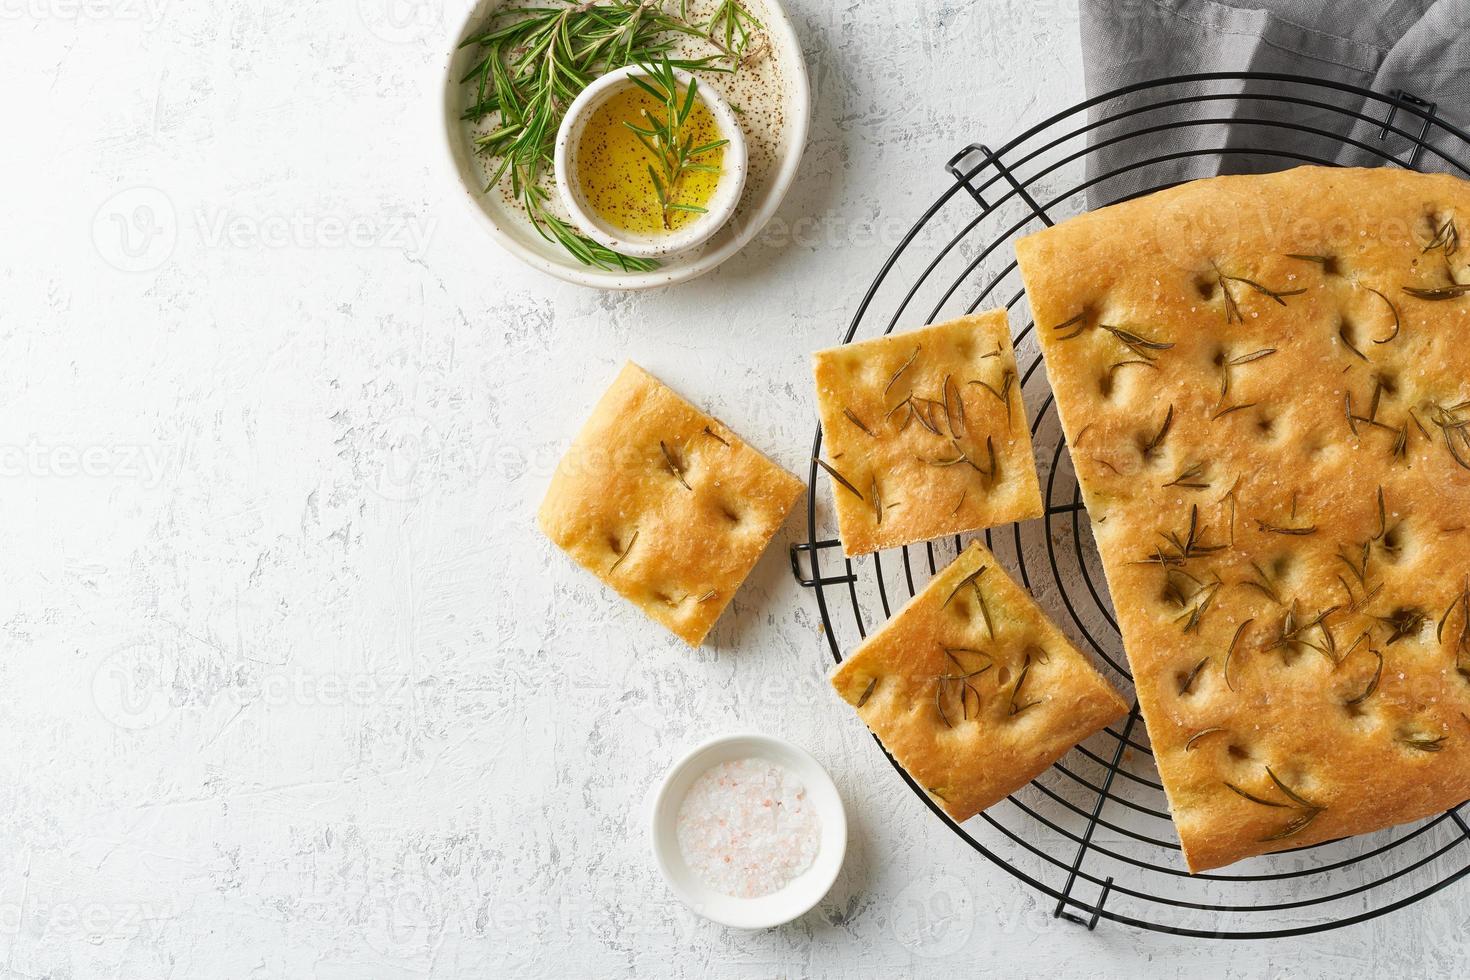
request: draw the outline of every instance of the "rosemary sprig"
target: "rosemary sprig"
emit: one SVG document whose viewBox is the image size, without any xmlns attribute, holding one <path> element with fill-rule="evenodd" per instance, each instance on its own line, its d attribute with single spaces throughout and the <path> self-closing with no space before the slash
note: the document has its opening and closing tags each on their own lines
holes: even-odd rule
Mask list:
<svg viewBox="0 0 1470 980">
<path fill-rule="evenodd" d="M 1183 632 L 1187 634 L 1198 630 L 1205 614 L 1212 604 L 1223 584 L 1220 579 L 1216 578 L 1209 583 L 1201 587 L 1190 600 L 1194 605 L 1177 617 L 1174 621 L 1184 620 Z"/>
<path fill-rule="evenodd" d="M 1226 729 L 1219 727 L 1210 727 L 1197 732 L 1188 739 L 1185 745 L 1185 752 L 1193 751 L 1195 744 L 1201 739 L 1211 734 L 1224 732 Z"/>
<path fill-rule="evenodd" d="M 1403 744 L 1409 747 L 1420 751 L 1432 753 L 1441 751 L 1448 736 L 1444 735 L 1432 738 L 1426 735 L 1411 734 L 1401 735 L 1398 740 Z"/>
<path fill-rule="evenodd" d="M 862 493 L 846 478 L 828 463 L 820 458 L 814 458 L 814 462 L 822 468 L 833 479 L 840 485 L 861 500 L 866 499 Z"/>
<path fill-rule="evenodd" d="M 1256 561 L 1252 560 L 1250 564 L 1256 578 L 1243 580 L 1239 584 L 1245 587 L 1252 588 L 1260 592 L 1276 604 L 1283 605 L 1279 592 L 1268 574 Z"/>
<path fill-rule="evenodd" d="M 942 652 L 958 672 L 935 675 L 935 708 L 942 722 L 949 728 L 954 727 L 944 709 L 944 700 L 951 686 L 957 690 L 960 702 L 962 720 L 969 720 L 969 700 L 973 695 L 978 713 L 982 704 L 981 694 L 969 680 L 993 668 L 993 660 L 990 655 L 982 651 L 965 648 L 944 647 Z M 983 657 L 988 661 L 977 668 L 971 669 L 962 662 L 959 655 L 970 655 Z"/>
<path fill-rule="evenodd" d="M 1403 291 L 1409 295 L 1422 300 L 1431 301 L 1444 301 L 1456 299 L 1470 294 L 1470 283 L 1464 284 L 1454 284 L 1437 288 L 1403 287 Z"/>
<path fill-rule="evenodd" d="M 993 640 L 996 636 L 994 625 L 989 608 L 977 576 L 971 583 L 982 618 L 986 626 L 988 636 Z"/>
<path fill-rule="evenodd" d="M 877 434 L 858 416 L 849 408 L 844 407 L 843 412 L 844 416 L 854 425 L 872 438 L 878 438 Z"/>
<path fill-rule="evenodd" d="M 982 380 L 971 380 L 967 384 L 981 386 L 1005 406 L 1007 415 L 1007 431 L 1011 430 L 1013 419 L 1013 405 L 1010 393 L 1017 379 L 1015 372 L 1008 368 L 1004 373 L 1000 390 Z"/>
<path fill-rule="evenodd" d="M 1204 584 L 1201 580 L 1182 568 L 1165 567 L 1165 576 L 1164 597 L 1168 599 L 1181 609 L 1185 608 L 1189 604 L 1189 600 L 1203 588 Z M 1187 588 L 1193 586 L 1192 591 Z"/>
<path fill-rule="evenodd" d="M 1033 661 L 1031 653 L 1029 649 L 1025 654 L 1022 667 L 1012 690 L 1009 705 L 1009 714 L 1013 717 L 1032 707 L 1042 703 L 1042 699 L 1037 699 L 1024 703 L 1018 704 L 1018 697 L 1030 671 Z"/>
<path fill-rule="evenodd" d="M 1454 218 L 1450 215 L 1439 228 L 1431 241 L 1422 250 L 1423 254 L 1436 250 L 1442 250 L 1446 258 L 1452 257 L 1459 250 L 1460 240 L 1459 233 Z"/>
<path fill-rule="evenodd" d="M 1381 623 L 1390 629 L 1390 634 L 1385 645 L 1391 645 L 1402 639 L 1417 635 L 1429 618 L 1424 611 L 1414 607 L 1399 607 L 1387 616 L 1374 617 Z"/>
<path fill-rule="evenodd" d="M 1231 487 L 1216 503 L 1229 503 L 1229 516 L 1228 521 L 1229 545 L 1234 548 L 1236 541 L 1235 529 L 1237 516 L 1238 492 L 1242 477 L 1238 475 Z"/>
<path fill-rule="evenodd" d="M 1219 400 L 1218 404 L 1223 405 L 1231 387 L 1233 367 L 1249 364 L 1277 353 L 1277 348 L 1264 348 L 1232 358 L 1219 357 L 1219 363 L 1221 370 L 1221 384 Z"/>
<path fill-rule="evenodd" d="M 1226 782 L 1226 787 L 1245 799 L 1262 806 L 1297 810 L 1298 814 L 1280 831 L 1262 839 L 1262 843 L 1282 840 L 1298 834 L 1313 822 L 1326 808 L 1307 799 L 1286 784 L 1267 765 L 1266 772 L 1276 788 L 1290 802 L 1284 803 L 1267 799 L 1249 792 L 1234 784 Z"/>
<path fill-rule="evenodd" d="M 646 272 L 659 268 L 658 261 L 623 255 L 579 233 L 567 222 L 549 211 L 546 206 L 549 194 L 543 187 L 526 183 L 518 176 L 513 176 L 513 194 L 520 199 L 533 226 L 542 237 L 557 244 L 584 265 L 607 270 L 617 269 L 626 272 Z"/>
<path fill-rule="evenodd" d="M 744 6 L 735 0 L 721 0 L 705 27 L 706 36 L 723 51 L 733 66 L 740 66 L 748 63 L 747 54 L 752 39 L 758 31 L 762 30 L 764 25 L 746 10 Z M 687 17 L 687 0 L 681 0 L 681 16 Z M 752 57 L 756 56 L 756 51 L 749 51 Z"/>
<path fill-rule="evenodd" d="M 1207 489 L 1212 485 L 1204 475 L 1206 467 L 1205 463 L 1194 463 L 1182 471 L 1172 480 L 1162 485 L 1162 488 L 1177 487 L 1187 489 Z"/>
<path fill-rule="evenodd" d="M 1452 406 L 1447 407 L 1436 404 L 1432 406 L 1431 422 L 1441 430 L 1446 448 L 1456 463 L 1463 468 L 1470 469 L 1470 418 L 1465 414 L 1470 408 L 1470 401 L 1464 401 Z"/>
<path fill-rule="evenodd" d="M 1371 556 L 1371 541 L 1364 541 L 1361 546 L 1358 560 L 1355 562 L 1352 556 L 1338 551 L 1337 558 L 1345 564 L 1362 586 L 1366 587 L 1369 560 Z"/>
<path fill-rule="evenodd" d="M 624 121 L 624 126 L 635 135 L 654 161 L 647 168 L 661 210 L 663 227 L 670 230 L 676 213 L 707 214 L 707 208 L 679 201 L 683 182 L 691 173 L 718 174 L 721 168 L 698 160 L 728 145 L 729 140 L 719 139 L 697 145 L 686 128 L 698 100 L 698 80 L 691 75 L 682 93 L 673 65 L 666 55 L 660 62 L 640 65 L 644 75 L 632 74 L 628 79 L 659 104 L 662 115 L 646 110 L 642 111 L 643 126 Z"/>
<path fill-rule="evenodd" d="M 1470 655 L 1470 577 L 1467 577 L 1462 591 L 1449 605 L 1438 623 L 1436 630 L 1436 639 L 1442 646 L 1445 641 L 1445 629 L 1457 608 L 1461 611 L 1461 627 L 1455 646 L 1457 669 L 1466 670 L 1462 660 Z"/>
<path fill-rule="evenodd" d="M 1226 407 L 1214 413 L 1211 417 L 1211 421 L 1215 421 L 1221 418 L 1240 411 L 1255 407 L 1259 403 L 1251 402 Z"/>
<path fill-rule="evenodd" d="M 1203 658 L 1185 675 L 1180 679 L 1179 692 L 1181 696 L 1189 693 L 1196 679 L 1203 669 L 1209 662 L 1210 658 L 1208 656 Z"/>
<path fill-rule="evenodd" d="M 659 444 L 663 456 L 669 470 L 679 483 L 687 490 L 693 491 L 685 477 L 685 470 L 676 460 L 665 442 L 661 440 Z"/>
<path fill-rule="evenodd" d="M 1181 566 L 1193 559 L 1223 550 L 1226 545 L 1208 545 L 1203 542 L 1203 533 L 1199 524 L 1198 505 L 1192 505 L 1188 527 L 1184 535 L 1174 531 L 1158 532 L 1168 547 L 1156 546 L 1153 554 L 1135 563 L 1140 564 L 1157 564 L 1166 568 Z"/>
<path fill-rule="evenodd" d="M 1374 339 L 1375 344 L 1386 344 L 1397 338 L 1401 330 L 1401 318 L 1398 308 L 1386 294 L 1373 287 L 1364 285 L 1364 288 L 1380 298 L 1388 306 L 1393 318 L 1393 330 L 1387 337 L 1380 339 Z"/>
<path fill-rule="evenodd" d="M 867 702 L 875 689 L 878 681 L 878 677 L 874 676 L 869 682 L 864 691 L 856 703 L 855 707 L 861 709 Z"/>
<path fill-rule="evenodd" d="M 619 567 L 631 552 L 638 538 L 640 531 L 636 529 L 622 552 L 612 566 L 607 570 L 609 575 Z"/>
<path fill-rule="evenodd" d="M 956 586 L 941 606 L 941 609 L 946 608 L 950 603 L 965 587 L 976 583 L 979 578 L 988 570 L 988 566 L 981 566 L 979 569 L 963 578 Z"/>
<path fill-rule="evenodd" d="M 1152 458 L 1163 443 L 1172 428 L 1174 417 L 1174 407 L 1171 403 L 1167 410 L 1166 415 L 1160 427 L 1154 435 L 1140 445 L 1141 454 L 1146 459 Z"/>
<path fill-rule="evenodd" d="M 1326 620 L 1339 610 L 1340 606 L 1327 607 L 1310 618 L 1303 618 L 1298 614 L 1298 602 L 1294 599 L 1284 616 L 1277 637 L 1269 649 L 1293 652 L 1302 646 L 1320 653 L 1334 666 L 1338 663 L 1335 638 Z M 1319 632 L 1322 638 L 1320 643 L 1310 638 L 1313 631 Z"/>
<path fill-rule="evenodd" d="M 1232 692 L 1236 690 L 1232 678 L 1230 670 L 1233 658 L 1239 647 L 1240 641 L 1247 628 L 1253 623 L 1255 619 L 1247 619 L 1237 628 L 1229 647 L 1223 665 L 1223 675 L 1227 686 Z"/>
<path fill-rule="evenodd" d="M 1122 327 L 1099 323 L 1095 324 L 1089 323 L 1089 314 L 1086 309 L 1062 323 L 1054 326 L 1053 330 L 1062 335 L 1057 338 L 1063 341 L 1075 339 L 1091 329 L 1100 329 L 1110 334 L 1138 357 L 1148 360 L 1153 359 L 1157 353 L 1171 349 L 1173 344 L 1152 340 L 1140 334 Z"/>
<path fill-rule="evenodd" d="M 915 459 L 925 464 L 941 468 L 952 467 L 963 463 L 982 475 L 992 484 L 998 479 L 998 459 L 994 446 L 994 436 L 987 436 L 986 443 L 988 466 L 982 466 L 974 461 L 967 451 L 960 448 L 957 442 L 952 441 L 951 447 L 957 455 L 951 458 L 932 458 L 916 455 Z"/>
<path fill-rule="evenodd" d="M 935 677 L 935 688 L 934 701 L 936 710 L 940 719 L 946 727 L 952 729 L 953 727 L 944 709 L 943 702 L 943 697 L 945 690 L 945 679 L 943 676 Z"/>
<path fill-rule="evenodd" d="M 1286 306 L 1285 298 L 1303 294 L 1308 290 L 1304 288 L 1295 290 L 1275 290 L 1249 278 L 1226 275 L 1218 266 L 1212 264 L 1218 279 L 1218 284 L 1224 300 L 1224 308 L 1227 324 L 1245 321 L 1229 285 L 1233 282 L 1247 286 L 1282 306 Z"/>
<path fill-rule="evenodd" d="M 941 387 L 945 416 L 950 433 L 957 438 L 963 438 L 966 434 L 966 422 L 963 401 L 958 387 L 953 381 L 951 375 L 946 375 Z"/>
<path fill-rule="evenodd" d="M 705 426 L 703 429 L 703 434 L 719 442 L 727 447 L 730 447 L 730 443 L 716 433 L 711 430 L 709 426 Z"/>
<path fill-rule="evenodd" d="M 693 38 L 721 47 L 709 32 L 666 10 L 663 0 L 607 0 L 595 3 L 561 0 L 538 7 L 503 7 L 491 15 L 484 29 L 468 37 L 460 46 L 478 48 L 479 58 L 460 80 L 474 87 L 474 98 L 462 117 L 475 123 L 494 117 L 492 129 L 475 137 L 476 150 L 499 161 L 488 180 L 487 191 L 508 176 L 513 197 L 523 205 L 532 224 L 543 237 L 560 245 L 583 264 L 603 269 L 645 272 L 658 267 L 655 261 L 625 257 L 581 235 L 547 209 L 549 194 L 543 182 L 551 170 L 556 133 L 567 107 L 594 78 L 614 69 L 669 57 L 672 66 L 688 71 L 733 71 L 736 66 L 723 51 L 703 57 L 671 58 L 680 39 Z"/>
<path fill-rule="evenodd" d="M 1363 353 L 1354 343 L 1349 335 L 1350 323 L 1345 319 L 1340 322 L 1338 334 L 1341 341 L 1348 350 L 1360 359 L 1367 362 L 1368 358 Z"/>
<path fill-rule="evenodd" d="M 1377 689 L 1381 679 L 1384 666 L 1384 659 L 1381 653 L 1371 647 L 1368 651 L 1374 655 L 1377 661 L 1375 672 L 1365 690 L 1358 696 L 1345 703 L 1350 706 L 1356 706 L 1367 700 Z"/>
<path fill-rule="evenodd" d="M 913 364 L 917 359 L 922 349 L 920 344 L 904 363 L 898 369 L 892 376 L 885 387 L 884 392 L 885 399 L 889 391 L 899 379 Z"/>
</svg>

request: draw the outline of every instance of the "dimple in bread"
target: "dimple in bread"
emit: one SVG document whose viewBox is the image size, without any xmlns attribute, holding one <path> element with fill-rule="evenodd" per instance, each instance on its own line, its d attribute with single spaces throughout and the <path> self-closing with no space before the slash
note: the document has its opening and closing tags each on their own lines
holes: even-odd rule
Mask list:
<svg viewBox="0 0 1470 980">
<path fill-rule="evenodd" d="M 1453 178 L 1397 171 L 1303 168 L 1278 174 L 1205 180 L 1076 218 L 1020 241 L 1018 256 L 1062 422 L 1105 567 L 1149 735 L 1189 867 L 1198 872 L 1252 855 L 1379 829 L 1439 812 L 1470 797 L 1470 356 L 1470 224 L 1470 185 Z"/>
</svg>

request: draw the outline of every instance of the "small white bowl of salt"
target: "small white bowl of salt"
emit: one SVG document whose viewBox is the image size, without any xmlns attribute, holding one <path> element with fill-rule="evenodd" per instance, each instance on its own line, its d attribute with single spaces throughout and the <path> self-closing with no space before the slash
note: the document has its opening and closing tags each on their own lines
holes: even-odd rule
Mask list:
<svg viewBox="0 0 1470 980">
<path fill-rule="evenodd" d="M 847 831 L 845 811 L 837 788 L 823 768 L 806 752 L 783 740 L 757 733 L 722 736 L 697 746 L 674 765 L 661 782 L 652 803 L 651 836 L 656 862 L 673 892 L 695 912 L 723 925 L 744 929 L 764 929 L 784 924 L 810 911 L 828 893 L 840 870 L 846 853 Z"/>
</svg>

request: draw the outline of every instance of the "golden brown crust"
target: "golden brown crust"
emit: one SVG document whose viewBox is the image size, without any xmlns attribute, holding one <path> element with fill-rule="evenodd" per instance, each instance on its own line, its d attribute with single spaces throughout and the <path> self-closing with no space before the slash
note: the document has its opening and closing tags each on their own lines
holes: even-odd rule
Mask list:
<svg viewBox="0 0 1470 980">
<path fill-rule="evenodd" d="M 839 535 L 848 556 L 1041 516 L 1043 510 L 1006 312 L 1002 309 L 818 352 L 812 357 L 827 461 L 851 486 L 832 480 Z"/>
<path fill-rule="evenodd" d="M 573 559 L 692 646 L 699 646 L 794 505 L 804 484 L 753 449 L 716 419 L 700 411 L 630 361 L 606 392 L 556 470 L 538 516 L 541 529 Z"/>
<path fill-rule="evenodd" d="M 1074 219 L 1019 242 L 1018 255 L 1062 421 L 1104 562 L 1148 730 L 1189 866 L 1198 872 L 1256 854 L 1379 829 L 1439 812 L 1470 797 L 1470 531 L 1470 288 L 1470 238 L 1460 245 L 1456 231 L 1470 232 L 1470 184 L 1395 170 L 1302 170 L 1202 181 Z"/>
<path fill-rule="evenodd" d="M 894 757 L 954 820 L 966 820 L 1028 783 L 1080 741 L 1127 712 L 1127 706 L 977 540 L 833 672 L 832 683 Z"/>
</svg>

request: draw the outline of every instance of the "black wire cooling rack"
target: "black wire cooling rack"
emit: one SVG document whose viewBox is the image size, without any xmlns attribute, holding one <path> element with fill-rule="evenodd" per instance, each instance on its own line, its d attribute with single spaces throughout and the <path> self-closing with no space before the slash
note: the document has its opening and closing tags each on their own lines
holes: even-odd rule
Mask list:
<svg viewBox="0 0 1470 980">
<path fill-rule="evenodd" d="M 933 322 L 1004 302 L 1017 328 L 1017 355 L 1047 505 L 1043 519 L 986 530 L 985 542 L 1083 649 L 1092 650 L 1124 691 L 1133 689 L 1092 536 L 1062 435 L 1010 246 L 1015 238 L 1097 205 L 1168 187 L 1194 176 L 1343 162 L 1446 171 L 1470 178 L 1470 135 L 1436 117 L 1435 106 L 1405 92 L 1384 95 L 1350 85 L 1287 75 L 1214 73 L 1182 76 L 1129 86 L 1059 113 L 996 150 L 970 145 L 946 164 L 953 182 L 903 237 L 865 296 L 842 342 Z M 1053 915 L 1094 929 L 1101 920 L 1186 936 L 1241 939 L 1283 937 L 1327 930 L 1377 917 L 1433 895 L 1470 873 L 1470 825 L 1458 808 L 1413 825 L 1248 860 L 1221 873 L 1187 874 L 1136 702 L 1127 718 L 1079 746 L 1026 788 L 962 826 L 952 823 L 900 767 L 893 767 L 920 799 L 973 849 L 1055 902 Z M 809 477 L 807 540 L 792 547 L 793 572 L 815 595 L 831 654 L 838 661 L 962 550 L 963 537 L 846 559 L 830 530 L 829 499 L 813 462 Z M 811 455 L 820 456 L 823 435 L 818 427 Z"/>
</svg>

